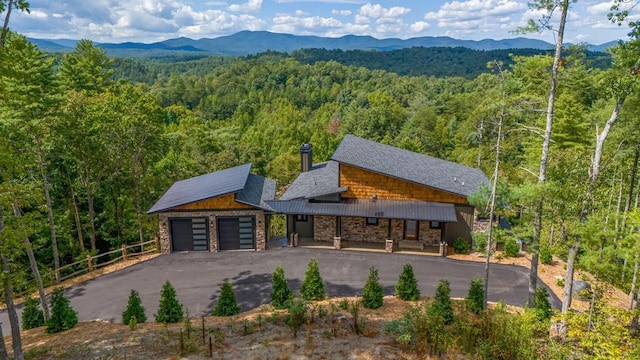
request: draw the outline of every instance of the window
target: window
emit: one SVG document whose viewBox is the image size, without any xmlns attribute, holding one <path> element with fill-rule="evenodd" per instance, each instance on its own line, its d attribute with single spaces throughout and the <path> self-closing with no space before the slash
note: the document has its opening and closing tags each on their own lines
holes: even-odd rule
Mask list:
<svg viewBox="0 0 640 360">
<path fill-rule="evenodd" d="M 296 215 L 296 221 L 299 222 L 307 222 L 308 220 L 308 216 L 306 215 Z"/>
<path fill-rule="evenodd" d="M 443 224 L 441 222 L 437 221 L 431 221 L 430 224 L 430 228 L 433 229 L 442 229 Z"/>
<path fill-rule="evenodd" d="M 374 217 L 367 217 L 366 220 L 366 225 L 378 225 L 378 218 Z"/>
<path fill-rule="evenodd" d="M 404 238 L 408 240 L 417 240 L 418 238 L 418 234 L 419 222 L 415 220 L 405 220 L 404 227 Z"/>
</svg>

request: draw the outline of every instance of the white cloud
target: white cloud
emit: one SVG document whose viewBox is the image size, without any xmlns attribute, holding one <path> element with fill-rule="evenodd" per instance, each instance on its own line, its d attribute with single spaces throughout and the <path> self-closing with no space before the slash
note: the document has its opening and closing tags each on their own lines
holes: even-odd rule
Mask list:
<svg viewBox="0 0 640 360">
<path fill-rule="evenodd" d="M 423 32 L 430 28 L 432 26 L 427 22 L 421 21 L 417 21 L 409 26 L 409 30 L 414 34 L 418 34 Z"/>
<path fill-rule="evenodd" d="M 248 0 L 246 3 L 229 5 L 228 9 L 231 11 L 238 12 L 255 12 L 260 10 L 262 6 L 262 0 Z"/>
<path fill-rule="evenodd" d="M 367 3 L 361 7 L 359 11 L 359 15 L 370 18 L 374 19 L 383 18 L 391 18 L 403 16 L 411 11 L 409 8 L 401 7 L 384 8 L 379 4 L 372 5 L 371 3 Z"/>
<path fill-rule="evenodd" d="M 332 14 L 338 16 L 349 16 L 353 13 L 349 10 L 335 10 L 335 9 L 331 11 Z"/>
</svg>

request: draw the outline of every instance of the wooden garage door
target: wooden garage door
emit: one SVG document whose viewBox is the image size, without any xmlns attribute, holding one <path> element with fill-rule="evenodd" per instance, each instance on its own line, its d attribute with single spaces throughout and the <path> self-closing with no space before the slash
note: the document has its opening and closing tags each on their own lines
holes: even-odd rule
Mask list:
<svg viewBox="0 0 640 360">
<path fill-rule="evenodd" d="M 255 217 L 251 216 L 246 216 L 242 217 L 218 218 L 218 228 L 219 250 L 230 250 L 255 249 L 255 236 L 254 227 Z"/>
<path fill-rule="evenodd" d="M 208 251 L 207 218 L 179 218 L 179 219 L 170 219 L 171 226 L 172 251 Z"/>
</svg>

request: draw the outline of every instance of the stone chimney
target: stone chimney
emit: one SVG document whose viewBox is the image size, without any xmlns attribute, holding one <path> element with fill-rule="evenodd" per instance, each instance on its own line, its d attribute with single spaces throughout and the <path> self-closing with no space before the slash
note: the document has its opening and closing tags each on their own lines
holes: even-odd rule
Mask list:
<svg viewBox="0 0 640 360">
<path fill-rule="evenodd" d="M 306 143 L 301 146 L 300 150 L 301 158 L 301 172 L 307 172 L 311 170 L 313 164 L 312 159 L 312 145 L 308 143 Z"/>
</svg>

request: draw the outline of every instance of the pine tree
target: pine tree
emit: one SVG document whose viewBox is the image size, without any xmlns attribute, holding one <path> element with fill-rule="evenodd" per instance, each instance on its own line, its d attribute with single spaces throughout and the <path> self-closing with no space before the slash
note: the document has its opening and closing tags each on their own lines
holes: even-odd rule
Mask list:
<svg viewBox="0 0 640 360">
<path fill-rule="evenodd" d="M 548 292 L 546 287 L 540 287 L 542 288 L 537 288 L 536 292 L 534 308 L 534 312 L 538 320 L 543 321 L 550 319 L 553 313 L 553 310 L 548 300 Z"/>
<path fill-rule="evenodd" d="M 420 290 L 419 292 L 417 281 L 414 275 L 412 265 L 406 264 L 404 267 L 402 272 L 395 287 L 395 295 L 404 300 L 418 300 L 420 296 Z"/>
<path fill-rule="evenodd" d="M 47 322 L 47 333 L 55 333 L 73 328 L 78 322 L 77 314 L 71 306 L 68 299 L 64 295 L 62 287 L 54 290 L 51 296 L 51 317 Z"/>
<path fill-rule="evenodd" d="M 175 290 L 168 280 L 166 281 L 161 290 L 161 297 L 157 313 L 155 315 L 155 321 L 162 323 L 175 323 L 181 321 L 183 317 L 183 306 L 177 299 Z"/>
<path fill-rule="evenodd" d="M 137 291 L 135 290 L 131 290 L 129 298 L 127 307 L 122 315 L 122 320 L 124 324 L 130 324 L 134 317 L 135 319 L 135 323 L 145 323 L 147 319 L 145 312 L 145 309 L 142 305 L 141 300 Z"/>
<path fill-rule="evenodd" d="M 280 309 L 288 308 L 291 304 L 293 297 L 293 293 L 288 287 L 287 281 L 285 277 L 285 273 L 283 268 L 279 264 L 275 270 L 273 274 L 272 281 L 272 292 L 271 296 L 272 304 L 275 308 Z"/>
<path fill-rule="evenodd" d="M 22 329 L 25 330 L 31 329 L 45 325 L 44 313 L 39 307 L 39 303 L 37 299 L 29 297 L 31 298 L 27 298 L 24 304 L 25 306 L 22 315 Z"/>
<path fill-rule="evenodd" d="M 482 313 L 484 306 L 484 289 L 483 280 L 480 278 L 473 278 L 471 282 L 467 298 L 466 299 L 466 305 L 468 310 L 473 313 L 478 314 Z"/>
<path fill-rule="evenodd" d="M 439 283 L 436 292 L 433 304 L 431 305 L 430 310 L 431 315 L 433 315 L 441 317 L 445 324 L 450 324 L 453 320 L 453 311 L 452 304 L 450 296 L 450 285 L 449 281 L 442 279 Z"/>
<path fill-rule="evenodd" d="M 221 287 L 221 293 L 216 306 L 213 310 L 213 316 L 230 316 L 238 314 L 241 311 L 236 301 L 235 294 L 233 293 L 232 286 L 229 282 L 224 282 Z"/>
<path fill-rule="evenodd" d="M 363 304 L 365 308 L 373 309 L 377 309 L 383 305 L 383 298 L 384 294 L 382 286 L 379 283 L 379 279 L 378 270 L 371 266 L 369 276 L 367 282 L 364 287 L 363 292 Z"/>
<path fill-rule="evenodd" d="M 301 288 L 301 294 L 303 299 L 308 301 L 312 301 L 321 300 L 325 298 L 325 291 L 324 287 L 323 280 L 319 272 L 317 259 L 312 258 L 309 262 Z"/>
</svg>

